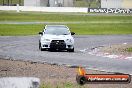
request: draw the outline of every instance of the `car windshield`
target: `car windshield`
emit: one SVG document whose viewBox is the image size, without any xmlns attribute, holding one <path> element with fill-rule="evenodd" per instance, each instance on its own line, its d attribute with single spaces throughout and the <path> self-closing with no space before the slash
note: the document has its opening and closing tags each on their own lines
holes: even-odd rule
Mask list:
<svg viewBox="0 0 132 88">
<path fill-rule="evenodd" d="M 45 34 L 49 34 L 58 35 L 69 35 L 70 33 L 70 32 L 67 27 L 63 26 L 47 26 L 45 32 Z"/>
</svg>

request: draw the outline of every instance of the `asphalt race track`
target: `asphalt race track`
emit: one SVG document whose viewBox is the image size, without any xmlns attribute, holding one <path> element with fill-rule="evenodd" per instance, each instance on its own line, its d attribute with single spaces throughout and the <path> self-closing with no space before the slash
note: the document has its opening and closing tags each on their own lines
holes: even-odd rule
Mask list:
<svg viewBox="0 0 132 88">
<path fill-rule="evenodd" d="M 104 46 L 115 44 L 121 44 L 125 43 L 132 44 L 132 35 L 90 35 L 84 36 L 86 35 L 81 36 L 77 35 L 73 37 L 75 37 L 75 51 L 74 53 L 66 52 L 58 52 L 40 51 L 38 48 L 38 44 L 39 36 L 0 36 L 0 58 L 8 59 L 21 60 L 28 61 L 32 61 L 37 62 L 35 61 L 43 62 L 60 64 L 60 65 L 62 64 L 80 66 L 84 66 L 90 69 L 95 69 L 102 70 L 110 72 L 114 72 L 127 73 L 132 74 L 132 60 L 117 59 L 113 58 L 102 57 L 91 55 L 88 53 L 92 48 L 106 45 Z M 84 52 L 82 51 L 86 49 L 88 49 Z"/>
</svg>

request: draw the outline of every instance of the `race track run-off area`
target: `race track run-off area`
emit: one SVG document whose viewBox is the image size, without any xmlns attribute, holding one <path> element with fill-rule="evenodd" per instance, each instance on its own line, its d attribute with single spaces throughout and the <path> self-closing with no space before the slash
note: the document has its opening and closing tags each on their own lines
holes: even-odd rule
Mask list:
<svg viewBox="0 0 132 88">
<path fill-rule="evenodd" d="M 74 36 L 75 40 L 75 51 L 74 53 L 68 52 L 61 52 L 57 51 L 57 52 L 44 51 L 40 51 L 38 47 L 39 43 L 39 36 L 0 36 L 0 58 L 5 59 L 21 60 L 26 61 L 41 62 L 45 62 L 49 63 L 54 64 L 73 66 L 81 66 L 85 67 L 89 69 L 100 70 L 110 72 L 115 72 L 132 74 L 132 59 L 126 60 L 128 59 L 120 59 L 104 57 L 93 55 L 89 54 L 92 48 L 103 46 L 113 45 L 114 44 L 121 44 L 125 43 L 132 44 L 132 35 L 82 35 L 76 35 Z"/>
</svg>

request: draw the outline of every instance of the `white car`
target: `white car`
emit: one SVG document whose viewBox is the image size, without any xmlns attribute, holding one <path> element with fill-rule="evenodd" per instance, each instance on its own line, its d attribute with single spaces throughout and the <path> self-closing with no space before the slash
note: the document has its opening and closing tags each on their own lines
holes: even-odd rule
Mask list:
<svg viewBox="0 0 132 88">
<path fill-rule="evenodd" d="M 74 35 L 75 34 L 74 32 L 70 32 L 69 28 L 67 26 L 63 25 L 46 25 L 43 31 L 38 33 L 40 34 L 40 37 L 39 44 L 39 48 L 41 51 L 49 49 L 47 50 L 66 50 L 70 52 L 74 52 L 74 38 L 70 35 Z"/>
</svg>

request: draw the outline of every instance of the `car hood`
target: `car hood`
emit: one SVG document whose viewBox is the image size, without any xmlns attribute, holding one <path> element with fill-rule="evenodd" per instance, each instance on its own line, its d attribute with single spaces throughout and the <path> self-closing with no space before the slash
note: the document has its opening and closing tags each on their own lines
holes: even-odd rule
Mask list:
<svg viewBox="0 0 132 88">
<path fill-rule="evenodd" d="M 72 39 L 74 38 L 70 35 L 54 35 L 46 34 L 41 37 L 41 38 L 53 40 L 61 40 Z"/>
</svg>

